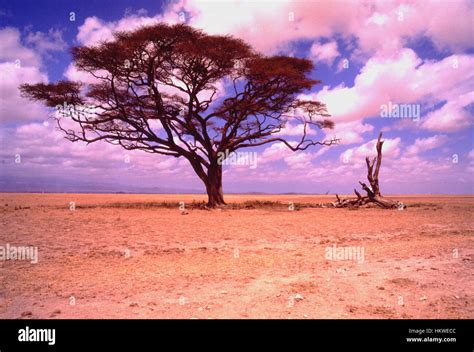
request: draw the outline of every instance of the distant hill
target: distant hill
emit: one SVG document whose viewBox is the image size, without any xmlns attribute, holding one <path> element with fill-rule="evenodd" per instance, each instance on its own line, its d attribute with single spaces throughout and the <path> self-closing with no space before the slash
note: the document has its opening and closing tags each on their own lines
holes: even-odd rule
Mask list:
<svg viewBox="0 0 474 352">
<path fill-rule="evenodd" d="M 187 188 L 163 187 L 144 187 L 116 184 L 111 184 L 79 181 L 75 182 L 71 181 L 46 182 L 33 179 L 35 180 L 9 180 L 11 181 L 0 180 L 0 192 L 19 193 L 117 193 L 164 194 L 204 194 L 203 190 Z"/>
</svg>

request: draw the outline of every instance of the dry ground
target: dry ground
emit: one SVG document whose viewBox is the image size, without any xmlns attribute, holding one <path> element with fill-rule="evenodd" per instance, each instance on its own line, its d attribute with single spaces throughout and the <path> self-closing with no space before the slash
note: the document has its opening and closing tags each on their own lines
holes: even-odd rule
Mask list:
<svg viewBox="0 0 474 352">
<path fill-rule="evenodd" d="M 284 208 L 225 210 L 189 210 L 189 214 L 183 216 L 178 209 L 139 206 L 147 202 L 204 200 L 199 195 L 98 195 L 76 194 L 0 194 L 0 244 L 38 246 L 39 261 L 36 265 L 25 261 L 0 261 L 0 318 L 352 318 L 474 318 L 474 241 L 474 196 L 398 196 L 410 206 L 407 210 L 349 209 L 304 209 L 292 212 Z M 365 262 L 326 260 L 325 247 L 338 246 L 364 246 Z M 326 202 L 334 200 L 332 196 L 229 196 L 225 198 L 232 203 L 252 199 L 291 202 Z M 76 210 L 70 211 L 70 202 L 75 202 Z"/>
</svg>

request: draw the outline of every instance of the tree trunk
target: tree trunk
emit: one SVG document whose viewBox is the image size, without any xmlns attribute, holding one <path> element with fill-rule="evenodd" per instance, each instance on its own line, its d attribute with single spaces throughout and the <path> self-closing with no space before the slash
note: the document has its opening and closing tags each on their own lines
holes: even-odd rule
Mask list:
<svg viewBox="0 0 474 352">
<path fill-rule="evenodd" d="M 208 196 L 208 206 L 213 207 L 226 204 L 224 200 L 222 185 L 222 166 L 217 164 L 217 163 L 212 163 L 208 170 L 208 173 L 205 182 L 206 189 Z"/>
</svg>

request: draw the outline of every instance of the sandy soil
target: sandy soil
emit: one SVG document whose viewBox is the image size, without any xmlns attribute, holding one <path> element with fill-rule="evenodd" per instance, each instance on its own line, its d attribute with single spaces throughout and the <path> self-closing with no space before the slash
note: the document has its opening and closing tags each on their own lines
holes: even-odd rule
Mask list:
<svg viewBox="0 0 474 352">
<path fill-rule="evenodd" d="M 178 209 L 142 208 L 136 204 L 120 208 L 108 206 L 117 203 L 131 203 L 204 200 L 202 196 L 187 195 L 0 194 L 0 244 L 38 246 L 38 264 L 15 260 L 0 261 L 0 318 L 331 318 L 474 318 L 474 223 L 473 218 L 474 196 L 397 196 L 410 206 L 404 211 L 371 209 L 306 209 L 291 211 L 285 209 L 191 210 L 184 216 Z M 236 202 L 253 199 L 289 202 L 325 202 L 334 200 L 329 196 L 245 196 L 227 195 L 226 200 Z M 364 261 L 326 259 L 325 249 L 334 245 L 341 247 L 364 247 Z M 70 202 L 75 202 L 75 210 L 70 210 Z"/>
</svg>

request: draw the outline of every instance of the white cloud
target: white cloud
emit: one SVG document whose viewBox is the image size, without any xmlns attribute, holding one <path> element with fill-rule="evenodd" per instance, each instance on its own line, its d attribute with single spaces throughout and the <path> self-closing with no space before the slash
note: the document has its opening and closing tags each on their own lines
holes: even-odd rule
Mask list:
<svg viewBox="0 0 474 352">
<path fill-rule="evenodd" d="M 468 105 L 474 103 L 474 91 L 461 96 L 457 99 L 453 101 L 449 101 L 440 108 L 430 113 L 426 118 L 422 125 L 422 128 L 433 131 L 446 132 L 454 132 L 466 129 L 468 127 L 473 123 L 471 114 L 465 109 Z"/>
<path fill-rule="evenodd" d="M 41 32 L 29 32 L 25 39 L 25 43 L 34 47 L 36 51 L 43 54 L 50 51 L 62 51 L 66 49 L 67 45 L 62 36 L 62 31 L 55 29 L 50 29 L 47 33 Z"/>
<path fill-rule="evenodd" d="M 413 156 L 425 151 L 434 149 L 439 147 L 445 144 L 448 139 L 445 135 L 435 135 L 435 136 L 424 138 L 417 138 L 414 144 L 408 147 L 404 153 L 408 156 Z"/>
<path fill-rule="evenodd" d="M 362 143 L 365 139 L 364 140 L 363 134 L 373 131 L 374 127 L 370 124 L 364 123 L 361 121 L 351 121 L 349 122 L 344 122 L 336 123 L 334 128 L 326 131 L 325 139 L 330 140 L 333 138 L 339 139 L 339 143 L 343 145 L 358 143 Z"/>
<path fill-rule="evenodd" d="M 39 67 L 41 64 L 41 60 L 40 56 L 31 49 L 24 46 L 21 42 L 21 35 L 17 28 L 8 27 L 0 30 L 0 61 L 14 63 L 18 66 L 30 66 Z"/>
<path fill-rule="evenodd" d="M 16 121 L 41 120 L 45 117 L 45 109 L 41 104 L 30 101 L 20 96 L 19 86 L 24 83 L 46 83 L 48 79 L 47 75 L 41 71 L 41 58 L 40 54 L 22 44 L 20 32 L 15 28 L 8 28 L 0 30 L 0 75 L 2 78 L 0 84 L 0 121 L 4 123 Z"/>
<path fill-rule="evenodd" d="M 469 117 L 461 108 L 472 102 L 472 94 L 474 78 L 474 57 L 467 55 L 453 55 L 439 61 L 422 61 L 413 50 L 405 48 L 392 57 L 388 58 L 377 56 L 370 59 L 355 78 L 353 87 L 347 87 L 342 85 L 332 88 L 325 86 L 319 93 L 303 96 L 303 98 L 319 100 L 326 104 L 328 110 L 336 124 L 354 121 L 361 121 L 367 118 L 380 116 L 381 106 L 390 102 L 401 104 L 409 103 L 430 106 L 443 101 L 448 101 L 443 111 L 435 112 L 426 117 L 427 121 L 420 125 L 424 128 L 434 130 L 444 129 L 448 132 L 460 131 L 471 123 Z M 416 128 L 416 124 L 412 122 L 412 126 Z"/>
<path fill-rule="evenodd" d="M 374 139 L 357 147 L 351 148 L 347 150 L 340 154 L 340 159 L 344 164 L 353 163 L 363 165 L 365 157 L 373 157 L 377 155 L 376 147 L 377 139 Z M 382 139 L 384 143 L 382 148 L 383 154 L 383 159 L 390 158 L 395 158 L 400 155 L 400 151 L 401 139 L 398 137 L 393 139 Z"/>
<path fill-rule="evenodd" d="M 311 46 L 309 58 L 310 58 L 316 62 L 316 65 L 318 62 L 322 62 L 330 66 L 332 65 L 334 61 L 340 54 L 338 50 L 338 45 L 336 41 L 332 41 L 324 44 L 315 43 Z"/>
<path fill-rule="evenodd" d="M 47 75 L 41 72 L 35 67 L 18 67 L 14 64 L 10 63 L 0 63 L 0 75 L 2 78 L 0 85 L 0 120 L 2 123 L 11 122 L 18 122 L 28 120 L 40 120 L 44 119 L 46 110 L 41 104 L 29 101 L 28 99 L 21 97 L 20 92 L 18 88 L 20 84 L 27 83 L 32 83 L 47 82 Z"/>
</svg>

